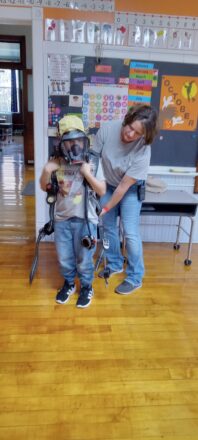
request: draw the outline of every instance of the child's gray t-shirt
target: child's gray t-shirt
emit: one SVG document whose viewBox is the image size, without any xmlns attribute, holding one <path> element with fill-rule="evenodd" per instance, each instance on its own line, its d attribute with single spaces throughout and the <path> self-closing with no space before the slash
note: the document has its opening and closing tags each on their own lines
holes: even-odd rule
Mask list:
<svg viewBox="0 0 198 440">
<path fill-rule="evenodd" d="M 101 154 L 102 162 L 104 173 L 107 183 L 116 188 L 125 175 L 126 175 L 137 180 L 146 180 L 150 163 L 151 151 L 150 145 L 146 145 L 143 137 L 130 143 L 123 143 L 121 140 L 122 121 L 113 121 L 111 122 L 103 123 L 98 131 L 94 141 L 93 150 Z"/>
<path fill-rule="evenodd" d="M 57 199 L 55 213 L 55 221 L 62 221 L 73 217 L 77 217 L 83 219 L 85 218 L 85 185 L 83 184 L 84 178 L 80 172 L 81 165 L 72 165 L 68 164 L 62 159 L 60 164 L 60 168 L 56 172 L 57 180 L 60 185 L 61 181 L 63 184 L 64 193 L 62 194 L 59 192 L 57 195 Z M 98 217 L 96 211 L 96 196 L 95 192 L 88 187 L 89 199 L 87 200 L 88 214 L 89 221 L 90 221 L 94 224 L 98 224 Z M 96 172 L 96 163 L 90 160 L 91 167 L 91 171 L 96 177 L 99 181 L 105 180 L 101 163 L 101 161 L 99 158 L 98 168 Z"/>
</svg>

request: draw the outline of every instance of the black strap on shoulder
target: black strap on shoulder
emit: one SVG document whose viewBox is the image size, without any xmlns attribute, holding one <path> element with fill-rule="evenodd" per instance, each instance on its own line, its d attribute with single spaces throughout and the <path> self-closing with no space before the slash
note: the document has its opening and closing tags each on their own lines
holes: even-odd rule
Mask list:
<svg viewBox="0 0 198 440">
<path fill-rule="evenodd" d="M 99 160 L 100 156 L 99 153 L 95 152 L 94 150 L 90 149 L 89 152 L 89 161 L 92 161 L 95 165 L 94 173 L 94 177 L 96 176 L 98 169 L 99 164 Z"/>
<path fill-rule="evenodd" d="M 94 200 L 94 202 L 96 206 L 96 212 L 98 216 L 99 216 L 102 210 L 99 197 L 91 188 L 86 180 L 87 179 L 84 179 L 85 191 L 85 219 L 88 218 L 88 212 L 87 214 L 88 206 L 88 200 L 90 199 Z M 96 176 L 98 169 L 99 164 L 100 154 L 91 149 L 89 151 L 89 161 L 90 161 L 95 164 L 94 171 L 94 177 Z"/>
</svg>

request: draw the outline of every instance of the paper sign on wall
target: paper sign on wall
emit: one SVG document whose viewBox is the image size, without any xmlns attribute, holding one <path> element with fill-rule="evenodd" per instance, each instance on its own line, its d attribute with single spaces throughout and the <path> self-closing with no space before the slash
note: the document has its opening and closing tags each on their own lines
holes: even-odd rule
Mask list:
<svg viewBox="0 0 198 440">
<path fill-rule="evenodd" d="M 49 91 L 49 95 L 53 96 L 54 95 L 65 95 L 69 94 L 70 88 L 70 57 L 65 55 L 54 55 L 50 54 L 52 55 L 48 55 L 48 69 Z"/>
</svg>

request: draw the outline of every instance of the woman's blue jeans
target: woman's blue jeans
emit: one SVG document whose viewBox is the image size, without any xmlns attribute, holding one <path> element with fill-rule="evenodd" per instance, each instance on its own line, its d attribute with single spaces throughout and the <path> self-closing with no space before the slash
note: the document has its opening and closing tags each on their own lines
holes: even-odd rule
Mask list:
<svg viewBox="0 0 198 440">
<path fill-rule="evenodd" d="M 121 252 L 120 243 L 120 227 L 118 221 L 118 216 L 120 216 L 124 238 L 125 238 L 127 255 L 126 278 L 124 279 L 135 286 L 141 284 L 144 273 L 144 266 L 142 244 L 139 225 L 140 221 L 140 213 L 142 202 L 138 200 L 137 191 L 137 184 L 130 187 L 120 202 L 113 208 L 105 214 L 102 218 L 104 229 L 104 233 L 110 244 L 109 249 L 105 251 L 109 268 L 114 271 L 122 270 L 123 266 L 124 258 Z M 103 207 L 111 197 L 115 189 L 114 187 L 107 185 L 107 192 L 100 200 Z"/>
<path fill-rule="evenodd" d="M 81 245 L 81 238 L 88 235 L 88 228 L 86 222 L 77 218 L 70 218 L 72 219 L 61 221 L 56 221 L 54 228 L 56 249 L 61 272 L 62 276 L 67 280 L 69 284 L 74 284 L 75 278 L 77 275 L 80 281 L 81 287 L 90 286 L 92 283 L 94 275 L 94 269 L 93 256 L 95 252 L 95 246 L 90 250 Z M 91 234 L 93 237 L 97 238 L 97 226 L 89 222 Z"/>
</svg>

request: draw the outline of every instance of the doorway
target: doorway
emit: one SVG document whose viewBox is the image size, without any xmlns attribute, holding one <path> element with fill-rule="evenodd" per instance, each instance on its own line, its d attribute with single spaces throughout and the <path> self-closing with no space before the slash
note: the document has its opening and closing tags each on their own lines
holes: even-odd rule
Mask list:
<svg viewBox="0 0 198 440">
<path fill-rule="evenodd" d="M 32 46 L 31 37 L 31 25 L 27 26 L 15 25 L 1 25 L 1 32 L 0 41 L 18 41 L 22 42 L 22 49 L 19 66 L 18 70 L 12 61 L 10 65 L 0 60 L 0 69 L 10 76 L 16 76 L 15 88 L 13 91 L 13 84 L 10 83 L 10 89 L 4 90 L 4 95 L 13 94 L 14 91 L 16 108 L 4 108 L 4 117 L 7 118 L 10 113 L 10 122 L 12 129 L 12 133 L 5 132 L 5 137 L 3 146 L 0 152 L 0 169 L 1 195 L 0 193 L 1 205 L 0 209 L 2 213 L 0 225 L 0 242 L 14 242 L 21 243 L 35 240 L 35 206 L 34 183 L 34 143 L 33 134 L 34 130 L 33 123 L 33 99 L 31 51 L 28 50 L 27 67 L 26 62 L 26 49 Z M 30 183 L 32 185 L 30 193 L 26 189 L 26 185 L 29 189 Z M 13 105 L 13 95 L 9 100 Z M 0 109 L 3 110 L 1 106 L 2 102 L 0 102 Z M 0 92 L 0 100 L 2 95 Z M 6 103 L 9 103 L 7 98 Z"/>
<path fill-rule="evenodd" d="M 27 31 L 27 27 L 15 26 L 6 26 L 5 33 L 0 35 L 0 115 L 3 116 L 5 123 L 12 123 L 13 138 L 15 135 L 18 141 L 18 136 L 23 136 L 24 156 L 24 163 L 34 165 L 34 145 L 33 134 L 34 130 L 33 125 L 33 91 L 32 68 L 28 67 L 32 65 L 31 54 L 28 53 L 27 64 L 26 61 L 26 50 L 30 45 L 31 34 Z M 1 32 L 4 32 L 4 26 L 1 26 Z M 25 35 L 19 35 L 20 32 Z M 5 126 L 5 134 L 6 132 L 6 124 Z"/>
</svg>

